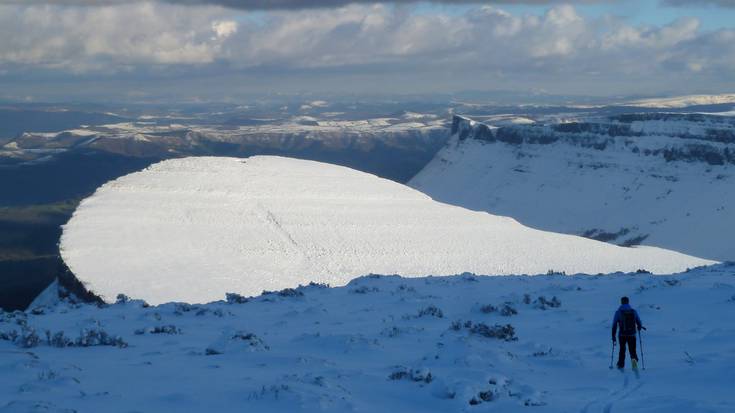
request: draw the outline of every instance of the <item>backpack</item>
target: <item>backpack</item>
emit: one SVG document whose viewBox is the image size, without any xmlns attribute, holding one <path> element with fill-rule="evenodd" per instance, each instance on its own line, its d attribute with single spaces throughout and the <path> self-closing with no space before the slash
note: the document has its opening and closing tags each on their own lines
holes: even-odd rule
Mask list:
<svg viewBox="0 0 735 413">
<path fill-rule="evenodd" d="M 631 310 L 621 310 L 620 317 L 620 335 L 625 336 L 631 336 L 636 334 L 636 318 L 634 310 L 630 309 Z"/>
</svg>

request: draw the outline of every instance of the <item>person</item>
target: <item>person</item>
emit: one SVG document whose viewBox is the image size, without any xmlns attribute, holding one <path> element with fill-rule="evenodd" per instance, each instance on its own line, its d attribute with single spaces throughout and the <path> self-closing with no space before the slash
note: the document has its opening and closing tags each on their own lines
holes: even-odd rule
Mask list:
<svg viewBox="0 0 735 413">
<path fill-rule="evenodd" d="M 636 332 L 645 329 L 636 310 L 630 306 L 628 297 L 622 297 L 620 306 L 615 313 L 612 326 L 612 340 L 614 344 L 616 340 L 616 333 L 619 326 L 619 334 L 618 336 L 620 344 L 619 356 L 617 366 L 620 369 L 624 369 L 625 363 L 626 345 L 631 356 L 631 363 L 634 369 L 637 369 L 638 358 L 636 350 Z"/>
</svg>

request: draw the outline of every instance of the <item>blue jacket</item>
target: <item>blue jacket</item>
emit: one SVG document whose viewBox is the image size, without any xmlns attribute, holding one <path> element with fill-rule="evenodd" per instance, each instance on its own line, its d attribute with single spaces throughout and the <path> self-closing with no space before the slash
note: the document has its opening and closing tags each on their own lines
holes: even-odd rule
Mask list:
<svg viewBox="0 0 735 413">
<path fill-rule="evenodd" d="M 636 310 L 635 310 L 628 304 L 622 304 L 615 313 L 612 326 L 612 335 L 614 339 L 619 325 L 620 325 L 620 336 L 636 336 L 636 330 L 640 331 L 639 330 L 643 328 L 642 323 Z M 622 312 L 626 310 L 632 310 L 635 316 L 635 320 L 636 328 L 634 328 L 632 334 L 623 334 L 622 318 Z"/>
</svg>

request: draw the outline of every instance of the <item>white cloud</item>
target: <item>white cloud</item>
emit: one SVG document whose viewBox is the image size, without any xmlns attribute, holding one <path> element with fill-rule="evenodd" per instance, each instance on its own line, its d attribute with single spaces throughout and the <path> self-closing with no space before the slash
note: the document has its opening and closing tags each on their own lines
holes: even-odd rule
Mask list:
<svg viewBox="0 0 735 413">
<path fill-rule="evenodd" d="M 225 38 L 229 37 L 237 32 L 238 26 L 237 22 L 230 20 L 224 21 L 216 21 L 212 23 L 212 30 L 214 31 L 217 38 Z"/>
<path fill-rule="evenodd" d="M 213 8 L 185 9 L 173 6 L 138 3 L 130 5 L 88 8 L 43 6 L 34 7 L 0 6 L 0 38 L 4 39 L 0 44 L 0 64 L 15 64 L 64 69 L 75 71 L 117 71 L 148 64 L 205 64 L 214 60 L 222 43 L 236 28 L 224 21 L 215 23 L 215 19 L 223 14 L 221 10 Z M 217 35 L 211 36 L 213 29 Z"/>
<path fill-rule="evenodd" d="M 588 4 L 612 2 L 616 0 L 289 0 L 146 0 L 0 0 L 0 4 L 11 4 L 44 5 L 48 4 L 65 5 L 98 6 L 127 4 L 139 1 L 153 1 L 166 2 L 186 6 L 213 5 L 246 10 L 291 10 L 340 7 L 352 4 L 371 4 L 380 3 L 409 4 L 423 1 L 432 3 L 447 4 L 478 4 L 482 3 L 507 4 L 552 5 L 562 3 L 568 4 L 573 3 Z M 724 3 L 730 0 L 663 0 L 671 2 L 720 2 Z"/>
<path fill-rule="evenodd" d="M 655 78 L 670 74 L 696 74 L 731 73 L 735 68 L 735 30 L 703 31 L 697 19 L 684 18 L 663 26 L 632 25 L 616 17 L 589 18 L 581 15 L 570 5 L 554 6 L 542 15 L 515 15 L 492 6 L 479 6 L 462 15 L 446 14 L 439 11 L 415 13 L 412 8 L 383 5 L 352 5 L 335 9 L 289 10 L 253 13 L 212 6 L 183 7 L 164 3 L 137 2 L 132 4 L 94 7 L 0 5 L 0 71 L 13 74 L 35 68 L 58 73 L 103 73 L 107 75 L 122 72 L 175 70 L 184 74 L 190 67 L 247 71 L 266 68 L 270 70 L 347 72 L 366 71 L 389 78 L 395 74 L 409 75 L 433 71 L 473 75 L 493 73 L 501 78 L 531 76 L 551 82 L 590 75 L 603 79 L 622 75 Z"/>
</svg>

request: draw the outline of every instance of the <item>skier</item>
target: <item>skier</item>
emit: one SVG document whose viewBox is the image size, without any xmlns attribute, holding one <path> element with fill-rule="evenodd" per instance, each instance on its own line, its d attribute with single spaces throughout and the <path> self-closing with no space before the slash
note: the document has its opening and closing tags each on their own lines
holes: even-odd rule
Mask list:
<svg viewBox="0 0 735 413">
<path fill-rule="evenodd" d="M 620 347 L 617 365 L 618 369 L 623 369 L 625 364 L 625 353 L 626 344 L 630 353 L 632 367 L 637 370 L 638 358 L 636 351 L 636 332 L 642 330 L 647 330 L 643 326 L 637 312 L 630 306 L 628 297 L 622 297 L 620 306 L 614 316 L 612 327 L 612 342 L 616 343 L 616 333 L 619 325 L 620 329 L 619 334 Z"/>
</svg>

